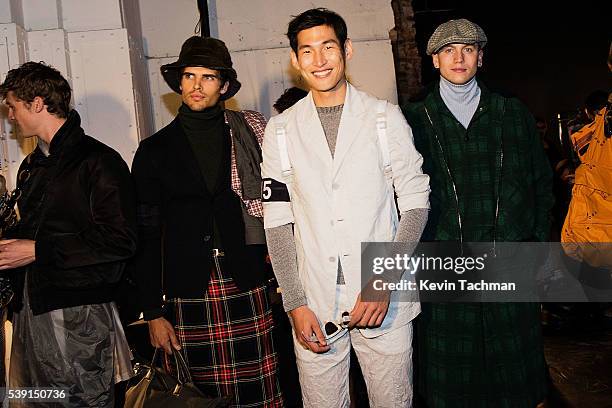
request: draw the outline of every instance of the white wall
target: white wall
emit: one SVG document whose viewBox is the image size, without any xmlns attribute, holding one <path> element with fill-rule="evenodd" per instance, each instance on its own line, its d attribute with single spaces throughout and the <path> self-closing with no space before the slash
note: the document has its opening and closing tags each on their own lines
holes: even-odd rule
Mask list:
<svg viewBox="0 0 612 408">
<path fill-rule="evenodd" d="M 285 89 L 295 85 L 300 86 L 297 76 L 290 64 L 290 50 L 288 40 L 286 36 L 287 26 L 292 17 L 312 7 L 325 7 L 338 13 L 345 19 L 348 27 L 348 34 L 354 44 L 354 57 L 348 64 L 347 73 L 351 82 L 359 88 L 377 96 L 397 103 L 397 98 L 392 51 L 388 32 L 395 26 L 390 0 L 351 1 L 341 0 L 320 0 L 313 6 L 313 2 L 301 0 L 276 1 L 272 0 L 257 0 L 246 2 L 239 0 L 208 0 L 215 12 L 211 18 L 215 21 L 210 25 L 217 30 L 218 37 L 225 41 L 232 54 L 243 88 L 230 103 L 230 107 L 257 110 L 269 117 L 273 114 L 272 105 Z"/>
<path fill-rule="evenodd" d="M 139 140 L 152 134 L 152 113 L 145 56 L 142 49 L 140 18 L 138 4 L 135 0 L 124 0 L 128 3 L 122 8 L 121 0 L 0 0 L 0 10 L 9 12 L 11 23 L 0 25 L 0 79 L 4 79 L 7 71 L 27 61 L 43 61 L 59 69 L 72 85 L 74 107 L 80 114 L 84 131 L 117 150 L 130 165 Z M 33 148 L 35 140 L 23 140 L 10 124 L 5 108 L 0 111 L 0 170 L 7 179 L 10 186 L 14 186 L 17 168 L 22 160 Z M 3 12 L 2 19 L 7 19 Z"/>
<path fill-rule="evenodd" d="M 142 33 L 145 55 L 150 58 L 160 58 L 178 56 L 182 43 L 189 37 L 195 35 L 195 29 L 199 19 L 199 12 L 197 8 L 196 0 L 139 0 L 140 8 L 140 14 L 142 25 Z"/>
<path fill-rule="evenodd" d="M 320 0 L 315 2 L 300 0 L 288 0 L 284 1 L 270 0 L 209 0 L 209 4 L 215 2 L 216 15 L 219 37 L 225 41 L 229 49 L 233 51 L 278 48 L 288 47 L 289 43 L 286 37 L 287 26 L 292 17 L 313 7 L 325 7 L 340 14 L 347 22 L 349 37 L 355 42 L 380 39 L 384 40 L 388 39 L 388 32 L 394 27 L 394 19 L 390 0 L 353 1 L 339 0 Z"/>
<path fill-rule="evenodd" d="M 58 4 L 61 17 L 61 27 L 70 32 L 115 29 L 123 28 L 120 3 L 120 0 L 59 0 Z M 133 0 L 124 0 L 127 1 L 135 1 Z"/>
<path fill-rule="evenodd" d="M 0 0 L 0 24 L 11 23 L 12 21 L 12 16 L 11 11 L 10 4 L 9 0 Z"/>
<path fill-rule="evenodd" d="M 24 139 L 19 137 L 12 124 L 7 118 L 7 107 L 3 104 L 0 109 L 0 172 L 5 178 L 9 189 L 14 188 L 16 178 L 19 166 L 23 158 L 35 147 L 33 139 Z M 25 30 L 20 26 L 14 23 L 8 23 L 6 24 L 0 24 L 0 81 L 4 81 L 7 71 L 17 67 L 27 60 L 27 38 Z"/>
<path fill-rule="evenodd" d="M 87 133 L 110 145 L 121 154 L 125 161 L 130 164 L 138 144 L 139 138 L 136 117 L 136 109 L 131 72 L 127 32 L 124 28 L 112 30 L 98 30 L 68 33 L 68 40 L 70 48 L 70 64 L 73 72 L 72 81 L 75 108 L 80 114 L 83 127 Z"/>
<path fill-rule="evenodd" d="M 238 94 L 225 104 L 232 109 L 255 109 L 269 117 L 273 114 L 272 105 L 286 88 L 297 85 L 297 76 L 290 64 L 290 51 L 285 34 L 290 17 L 315 6 L 312 1 L 296 0 L 208 0 L 210 19 L 211 35 L 222 39 L 229 48 L 238 77 L 243 85 Z M 350 81 L 360 88 L 382 98 L 397 102 L 393 57 L 388 33 L 394 26 L 393 14 L 389 0 L 354 1 L 338 0 L 322 0 L 317 2 L 316 6 L 327 7 L 339 13 L 347 22 L 349 34 L 354 43 L 355 55 L 347 67 Z M 181 0 L 171 4 L 163 0 L 140 0 L 143 29 L 143 39 L 148 62 L 155 129 L 159 129 L 173 120 L 181 98 L 168 87 L 159 73 L 159 66 L 176 60 L 183 41 L 193 34 L 199 17 L 195 1 Z M 159 23 L 158 15 L 164 15 L 164 24 Z"/>
<path fill-rule="evenodd" d="M 46 30 L 27 31 L 29 60 L 34 61 L 43 61 L 59 70 L 66 79 L 71 79 L 71 74 L 69 56 L 68 39 L 65 31 L 61 29 L 50 29 Z"/>
<path fill-rule="evenodd" d="M 150 88 L 149 96 L 151 100 L 154 131 L 162 128 L 173 120 L 181 103 L 181 98 L 167 86 L 161 75 L 160 70 L 161 65 L 173 62 L 178 58 L 181 46 L 186 39 L 196 34 L 195 29 L 199 20 L 199 13 L 196 0 L 139 0 L 143 48 L 147 62 L 148 74 L 148 81 Z"/>
<path fill-rule="evenodd" d="M 62 27 L 60 11 L 60 0 L 21 0 L 23 9 L 24 21 L 24 28 L 27 30 L 42 30 L 57 29 Z"/>
</svg>

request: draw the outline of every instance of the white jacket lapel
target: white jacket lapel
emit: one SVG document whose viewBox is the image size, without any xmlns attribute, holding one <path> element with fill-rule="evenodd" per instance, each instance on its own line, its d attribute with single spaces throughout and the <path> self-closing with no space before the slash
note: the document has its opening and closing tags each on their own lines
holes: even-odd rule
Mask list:
<svg viewBox="0 0 612 408">
<path fill-rule="evenodd" d="M 340 169 L 351 147 L 357 139 L 363 127 L 362 117 L 365 112 L 365 106 L 357 90 L 351 85 L 347 83 L 347 91 L 341 119 L 339 127 L 337 140 L 333 163 L 333 172 L 334 177 Z"/>
<path fill-rule="evenodd" d="M 332 158 L 326 138 L 312 97 L 312 93 L 309 93 L 304 99 L 300 104 L 297 116 L 297 126 L 302 142 L 307 148 L 311 152 L 317 155 L 325 164 L 330 169 L 332 165 Z"/>
</svg>

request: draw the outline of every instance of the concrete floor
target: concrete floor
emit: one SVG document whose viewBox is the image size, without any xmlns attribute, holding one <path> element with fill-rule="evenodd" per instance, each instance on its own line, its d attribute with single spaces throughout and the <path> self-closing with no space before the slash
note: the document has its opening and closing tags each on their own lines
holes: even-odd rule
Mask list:
<svg viewBox="0 0 612 408">
<path fill-rule="evenodd" d="M 607 327 L 602 323 L 597 327 L 576 327 L 557 332 L 547 332 L 545 338 L 545 352 L 552 381 L 554 385 L 548 405 L 551 408 L 608 408 L 612 407 L 612 328 L 608 322 Z"/>
</svg>

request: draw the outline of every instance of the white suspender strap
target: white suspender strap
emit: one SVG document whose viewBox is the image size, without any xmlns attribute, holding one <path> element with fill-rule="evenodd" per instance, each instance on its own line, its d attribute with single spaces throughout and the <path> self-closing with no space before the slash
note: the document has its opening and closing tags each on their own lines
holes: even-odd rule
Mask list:
<svg viewBox="0 0 612 408">
<path fill-rule="evenodd" d="M 385 175 L 388 180 L 392 181 L 392 171 L 389 148 L 387 136 L 387 123 L 386 112 L 387 100 L 379 100 L 377 103 L 376 126 L 378 138 L 383 157 L 384 171 Z"/>
<path fill-rule="evenodd" d="M 292 169 L 289 157 L 286 138 L 286 126 L 284 122 L 276 124 L 275 132 L 276 134 L 279 153 L 281 167 L 281 171 L 286 183 L 291 180 L 292 173 Z"/>
</svg>

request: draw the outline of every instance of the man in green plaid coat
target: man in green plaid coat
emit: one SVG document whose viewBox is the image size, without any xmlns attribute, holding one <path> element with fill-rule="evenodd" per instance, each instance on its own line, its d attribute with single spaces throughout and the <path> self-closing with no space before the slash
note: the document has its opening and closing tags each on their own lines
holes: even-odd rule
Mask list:
<svg viewBox="0 0 612 408">
<path fill-rule="evenodd" d="M 440 71 L 440 80 L 435 82 L 422 100 L 404 106 L 404 113 L 413 130 L 416 146 L 424 158 L 423 171 L 430 176 L 431 194 L 431 211 L 423 239 L 437 241 L 486 242 L 546 241 L 549 229 L 549 211 L 553 203 L 551 188 L 552 176 L 531 115 L 521 102 L 489 91 L 475 76 L 481 64 L 487 39 L 482 29 L 466 19 L 449 21 L 439 26 L 428 42 L 427 54 L 432 56 L 434 66 Z M 417 327 L 417 364 L 418 390 L 430 407 L 496 407 L 536 407 L 546 397 L 546 372 L 539 318 L 539 305 L 531 303 L 424 303 Z"/>
</svg>

